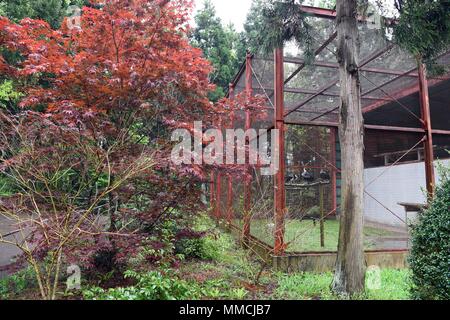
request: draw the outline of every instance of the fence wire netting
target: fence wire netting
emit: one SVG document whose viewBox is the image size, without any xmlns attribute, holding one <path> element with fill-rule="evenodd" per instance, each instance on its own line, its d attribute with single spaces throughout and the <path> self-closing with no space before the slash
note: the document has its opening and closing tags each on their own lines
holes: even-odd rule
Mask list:
<svg viewBox="0 0 450 320">
<path fill-rule="evenodd" d="M 364 207 L 364 245 L 367 250 L 402 250 L 410 248 L 410 226 L 416 221 L 418 213 L 409 211 L 413 206 L 419 210 L 426 204 L 424 158 L 424 134 L 421 119 L 421 109 L 417 90 L 419 78 L 416 59 L 390 42 L 385 29 L 377 29 L 360 22 L 360 65 L 361 97 L 365 123 L 364 180 L 365 186 Z M 313 41 L 312 48 L 316 55 L 313 61 L 308 60 L 306 44 L 289 43 L 284 46 L 284 118 L 286 126 L 285 139 L 285 180 L 286 205 L 284 239 L 287 245 L 287 252 L 307 252 L 336 251 L 338 243 L 342 177 L 341 172 L 341 148 L 338 131 L 340 98 L 339 67 L 336 55 L 337 44 L 335 24 L 331 19 L 308 17 Z M 244 177 L 232 179 L 232 223 L 243 231 L 246 219 L 250 222 L 250 235 L 269 245 L 274 246 L 275 220 L 275 185 L 273 176 L 262 176 L 258 166 L 248 167 L 252 177 L 247 188 Z M 251 70 L 242 69 L 235 81 L 235 93 L 240 93 L 251 87 L 253 94 L 265 97 L 267 101 L 267 114 L 265 118 L 252 113 L 252 129 L 274 129 L 275 118 L 275 68 L 274 57 L 263 54 L 254 54 L 251 59 Z M 449 83 L 448 78 L 430 75 L 431 118 L 435 128 L 447 131 L 450 123 L 443 115 L 447 106 L 442 102 Z M 433 137 L 435 158 L 449 164 L 450 136 L 437 134 Z M 445 52 L 435 61 L 442 67 L 450 66 L 450 52 Z M 235 123 L 235 128 L 245 128 L 245 115 L 241 114 Z M 249 212 L 245 213 L 246 189 L 250 192 Z M 228 183 L 222 182 L 222 197 L 227 198 Z M 226 201 L 222 203 L 222 212 L 229 212 Z M 246 72 L 251 72 L 251 83 L 246 83 Z"/>
</svg>

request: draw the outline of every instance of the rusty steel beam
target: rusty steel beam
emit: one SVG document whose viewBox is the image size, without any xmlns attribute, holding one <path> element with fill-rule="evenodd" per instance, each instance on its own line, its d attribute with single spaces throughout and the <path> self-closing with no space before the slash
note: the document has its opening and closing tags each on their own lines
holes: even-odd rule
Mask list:
<svg viewBox="0 0 450 320">
<path fill-rule="evenodd" d="M 337 36 L 337 32 L 336 31 L 331 34 L 331 35 L 319 48 L 315 50 L 314 56 L 316 56 L 322 52 L 331 42 L 335 40 Z M 304 69 L 306 65 L 305 61 L 303 61 L 300 65 L 284 82 L 285 85 L 289 83 L 299 72 Z M 283 59 L 287 60 L 290 58 L 285 58 Z"/>
<path fill-rule="evenodd" d="M 364 128 L 367 130 L 391 131 L 409 133 L 422 133 L 420 134 L 426 133 L 426 130 L 422 128 L 402 127 L 394 126 L 372 125 L 364 125 Z M 446 130 L 432 129 L 431 131 L 432 135 L 449 135 L 450 137 L 450 130 Z"/>
<path fill-rule="evenodd" d="M 411 95 L 416 93 L 420 91 L 420 86 L 417 84 L 400 90 L 390 95 L 396 99 L 389 99 L 386 101 L 381 101 L 375 102 L 367 107 L 363 108 L 363 113 L 371 112 L 378 109 L 382 107 L 390 102 L 394 102 L 394 101 Z M 429 80 L 428 83 L 429 86 L 433 86 L 442 82 L 450 79 L 450 74 L 438 79 Z M 392 81 L 388 82 L 390 83 L 386 83 L 381 86 L 377 87 L 376 90 L 382 89 L 382 87 L 391 83 Z M 371 93 L 370 91 L 366 93 Z M 374 90 L 370 90 L 373 92 Z"/>
<path fill-rule="evenodd" d="M 433 135 L 450 135 L 450 130 L 445 130 L 433 129 L 432 132 Z"/>
<path fill-rule="evenodd" d="M 336 17 L 336 12 L 335 10 L 322 8 L 310 6 L 301 5 L 301 10 L 304 12 L 316 17 L 318 17 L 330 19 L 335 19 Z"/>
<path fill-rule="evenodd" d="M 313 94 L 318 93 L 315 91 L 310 89 L 298 88 L 284 88 L 285 92 L 290 93 L 309 94 Z M 365 100 L 386 101 L 392 101 L 392 99 L 386 98 L 382 98 L 371 96 L 366 96 L 361 98 Z M 321 95 L 319 96 L 334 97 L 340 97 L 340 94 L 336 93 L 330 93 L 324 92 L 318 95 Z M 268 88 L 264 88 L 264 90 L 268 91 Z"/>
<path fill-rule="evenodd" d="M 228 175 L 228 179 L 227 198 L 227 215 L 226 220 L 228 224 L 232 224 L 234 216 L 233 203 L 233 179 L 231 174 Z"/>
<path fill-rule="evenodd" d="M 390 80 L 366 92 L 362 93 L 362 96 L 365 96 L 375 91 L 379 90 L 395 81 L 418 69 L 415 67 L 398 76 L 397 76 Z M 419 85 L 414 85 L 412 87 L 400 90 L 392 95 L 395 99 L 400 99 L 406 96 L 410 95 L 419 91 Z M 450 74 L 445 75 L 447 76 L 436 78 L 430 78 L 428 86 L 432 86 L 446 80 L 450 79 Z M 377 109 L 380 107 L 385 105 L 387 103 L 378 102 L 364 108 L 363 113 L 372 111 Z M 438 59 L 446 55 L 449 52 L 446 52 L 439 55 L 436 59 Z M 419 81 L 420 83 L 420 78 Z"/>
<path fill-rule="evenodd" d="M 284 123 L 287 125 L 302 125 L 307 126 L 326 127 L 338 127 L 338 123 L 336 122 L 326 122 L 322 121 L 318 122 L 317 121 L 313 122 L 307 121 L 303 121 L 299 120 L 301 121 L 285 121 Z"/>
<path fill-rule="evenodd" d="M 233 207 L 233 178 L 231 174 L 228 174 L 227 189 L 227 203 L 226 205 L 227 209 L 227 213 L 226 220 L 228 224 L 232 224 L 234 216 Z M 229 86 L 229 88 L 228 95 L 229 99 L 234 99 L 234 94 L 235 86 L 232 82 Z M 234 114 L 231 114 L 229 119 L 230 123 L 230 128 L 234 128 Z"/>
<path fill-rule="evenodd" d="M 215 178 L 213 170 L 210 175 L 210 205 L 212 211 L 215 207 Z"/>
<path fill-rule="evenodd" d="M 407 71 L 407 72 L 400 70 L 396 70 L 380 68 L 368 67 L 366 66 L 359 69 L 363 72 L 372 73 L 390 75 L 405 77 L 419 78 L 419 74 L 416 72 L 416 68 Z M 322 61 L 315 61 L 311 64 L 317 67 L 327 68 L 334 69 L 339 69 L 339 64 L 330 62 Z M 305 60 L 300 58 L 290 57 L 286 57 L 285 60 L 286 63 L 297 64 L 304 66 Z M 440 79 L 438 78 L 432 78 L 430 79 Z"/>
<path fill-rule="evenodd" d="M 337 208 L 338 206 L 337 199 L 337 170 L 333 167 L 331 168 L 330 168 L 332 196 L 332 208 L 336 215 Z M 337 166 L 337 161 L 336 138 L 338 133 L 338 129 L 337 127 L 333 127 L 331 128 L 330 129 L 330 133 L 331 155 L 331 161 L 333 165 L 333 166 Z"/>
<path fill-rule="evenodd" d="M 285 116 L 287 116 L 293 112 L 297 110 L 315 98 L 332 87 L 336 85 L 339 81 L 339 79 L 323 87 L 313 95 L 310 97 L 301 102 L 286 114 Z M 362 61 L 362 63 L 357 67 L 360 69 L 364 67 L 371 62 L 376 59 L 380 57 L 387 52 L 393 48 L 395 46 L 392 44 L 390 44 L 385 47 L 375 52 Z M 332 110 L 327 111 L 322 115 L 321 115 L 310 120 L 312 121 L 316 120 L 332 112 L 337 109 L 339 109 L 339 107 L 337 107 Z"/>
<path fill-rule="evenodd" d="M 419 61 L 419 90 L 421 110 L 421 117 L 423 121 L 424 125 L 424 129 L 426 133 L 426 140 L 424 141 L 425 159 L 426 186 L 427 188 L 429 201 L 431 201 L 434 196 L 435 186 L 434 157 L 433 142 L 432 128 L 430 110 L 429 93 L 427 75 L 427 70 L 425 64 Z"/>
<path fill-rule="evenodd" d="M 337 15 L 336 10 L 317 7 L 311 6 L 300 5 L 302 11 L 312 16 L 329 19 L 333 20 L 334 18 L 335 20 Z M 396 23 L 396 19 L 386 18 L 385 17 L 385 21 L 386 25 L 391 25 Z M 357 20 L 358 18 L 358 22 L 366 22 L 368 21 L 367 17 L 362 16 L 358 14 Z"/>
<path fill-rule="evenodd" d="M 357 67 L 360 69 L 364 67 L 371 62 L 381 56 L 385 53 L 390 50 L 394 47 L 394 44 L 390 44 L 386 46 L 386 47 L 375 52 L 371 55 L 362 61 L 362 63 Z M 339 109 L 340 107 L 339 105 L 331 110 L 324 112 L 323 114 L 316 117 L 310 120 L 311 121 L 317 120 L 318 119 L 322 117 Z M 338 79 L 336 83 L 340 81 Z"/>
<path fill-rule="evenodd" d="M 217 174 L 216 183 L 216 196 L 215 200 L 216 204 L 215 211 L 215 216 L 218 221 L 220 220 L 222 216 L 221 207 L 221 189 L 222 191 L 221 181 L 222 175 L 219 171 Z"/>
<path fill-rule="evenodd" d="M 247 241 L 250 236 L 251 220 L 251 180 L 250 176 L 251 174 L 249 162 L 249 153 L 247 147 L 245 168 L 246 176 L 244 184 L 244 212 L 243 231 L 243 235 L 244 241 Z M 252 72 L 252 58 L 253 56 L 249 53 L 247 53 L 246 60 L 245 78 L 246 94 L 249 99 L 253 95 Z M 245 130 L 250 129 L 251 125 L 251 114 L 250 110 L 245 110 Z M 246 141 L 247 146 L 249 145 L 249 141 Z"/>
<path fill-rule="evenodd" d="M 421 133 L 425 133 L 425 129 L 421 128 L 405 127 L 392 126 L 374 125 L 364 125 L 365 129 L 370 130 L 391 131 L 402 132 Z M 432 129 L 431 131 L 433 135 L 450 135 L 450 130 L 446 130 Z"/>
<path fill-rule="evenodd" d="M 304 100 L 298 104 L 292 109 L 285 113 L 285 117 L 289 116 L 291 113 L 295 112 L 303 106 L 305 105 L 320 95 L 334 86 L 340 81 L 338 80 L 332 81 L 334 82 L 329 83 L 322 87 L 317 91 L 309 97 Z"/>
<path fill-rule="evenodd" d="M 370 130 L 390 131 L 401 132 L 421 133 L 425 133 L 424 129 L 420 128 L 400 127 L 393 126 L 373 125 L 364 125 L 364 128 Z"/>
<path fill-rule="evenodd" d="M 284 153 L 285 135 L 284 110 L 284 65 L 283 48 L 277 48 L 274 53 L 275 67 L 274 65 L 275 81 L 274 87 L 275 95 L 275 129 L 277 129 L 279 134 L 277 144 L 279 161 L 279 168 L 275 176 L 274 182 L 275 232 L 274 236 L 275 240 L 274 253 L 277 256 L 283 255 L 285 250 L 285 239 L 284 241 L 285 227 L 286 201 L 285 180 L 285 157 Z"/>
<path fill-rule="evenodd" d="M 336 111 L 339 110 L 340 106 L 337 106 L 332 109 L 322 113 L 318 116 L 317 116 L 310 120 L 308 121 L 314 121 L 323 117 L 326 115 L 327 115 Z"/>
<path fill-rule="evenodd" d="M 416 70 L 418 68 L 414 68 L 407 71 L 402 74 L 395 77 L 385 82 L 378 86 L 367 91 L 363 93 L 362 92 L 362 96 L 365 96 L 378 90 L 390 84 L 399 79 Z"/>
<path fill-rule="evenodd" d="M 323 51 L 330 43 L 336 39 L 337 35 L 337 30 L 330 35 L 330 36 L 320 47 L 315 50 L 314 57 L 315 57 Z M 288 84 L 293 78 L 305 68 L 306 64 L 304 60 L 297 69 L 285 80 L 284 81 L 284 85 Z M 274 91 L 269 97 L 269 99 L 273 97 L 274 93 Z M 283 57 L 284 59 L 288 59 L 289 58 Z"/>
<path fill-rule="evenodd" d="M 425 133 L 425 130 L 423 128 L 403 127 L 394 126 L 378 125 L 371 125 L 367 124 L 363 126 L 367 130 L 390 131 L 409 133 Z M 285 121 L 285 124 L 290 125 L 295 125 L 312 126 L 334 128 L 338 128 L 339 124 L 336 122 L 332 122 L 316 121 L 312 122 L 308 121 L 290 121 L 292 122 Z M 450 135 L 450 130 L 432 129 L 432 135 Z"/>
</svg>

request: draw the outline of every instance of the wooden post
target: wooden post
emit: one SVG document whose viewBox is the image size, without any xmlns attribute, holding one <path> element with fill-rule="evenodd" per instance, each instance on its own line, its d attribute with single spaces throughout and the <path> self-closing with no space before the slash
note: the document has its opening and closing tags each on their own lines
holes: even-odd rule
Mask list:
<svg viewBox="0 0 450 320">
<path fill-rule="evenodd" d="M 429 95 L 426 66 L 422 63 L 421 59 L 418 59 L 419 63 L 419 85 L 421 112 L 421 116 L 426 134 L 426 139 L 424 143 L 426 183 L 429 202 L 434 196 L 435 181 L 434 164 L 434 158 L 433 141 L 431 119 L 430 108 Z"/>
<path fill-rule="evenodd" d="M 324 248 L 325 246 L 325 239 L 324 220 L 324 214 L 325 216 L 324 209 L 324 184 L 320 184 L 319 187 L 319 191 L 320 197 L 319 202 L 320 200 L 320 239 L 321 247 Z"/>
<path fill-rule="evenodd" d="M 284 111 L 284 65 L 283 48 L 277 48 L 274 53 L 275 67 L 275 83 L 274 87 L 275 95 L 275 129 L 279 131 L 278 143 L 279 169 L 275 176 L 274 181 L 275 233 L 274 235 L 275 239 L 274 254 L 279 256 L 284 254 L 285 248 L 285 240 L 284 242 L 285 228 L 286 200 L 285 183 L 285 134 Z"/>
<path fill-rule="evenodd" d="M 247 148 L 246 154 L 246 160 L 245 169 L 247 176 L 244 183 L 244 210 L 243 237 L 245 242 L 249 238 L 251 230 L 251 178 L 249 178 L 250 173 L 251 175 L 249 160 L 249 153 Z M 253 92 L 252 83 L 252 57 L 250 53 L 247 53 L 246 60 L 246 75 L 245 79 L 246 93 L 248 98 L 252 97 Z M 250 110 L 245 110 L 245 130 L 250 129 L 251 125 L 251 115 Z M 247 138 L 246 142 L 246 146 L 248 147 L 250 142 Z"/>
</svg>

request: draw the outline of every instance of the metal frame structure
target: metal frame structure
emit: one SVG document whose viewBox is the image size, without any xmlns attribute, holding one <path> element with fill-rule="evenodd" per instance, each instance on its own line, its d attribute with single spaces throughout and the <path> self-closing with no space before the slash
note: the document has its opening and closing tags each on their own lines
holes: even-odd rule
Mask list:
<svg viewBox="0 0 450 320">
<path fill-rule="evenodd" d="M 450 136 L 450 130 L 433 130 L 430 113 L 429 86 L 445 81 L 450 79 L 450 75 L 439 78 L 427 78 L 427 69 L 422 63 L 415 68 L 402 72 L 385 68 L 377 68 L 367 66 L 393 48 L 394 44 L 390 44 L 371 54 L 360 63 L 359 68 L 362 72 L 391 76 L 392 78 L 373 88 L 362 93 L 362 99 L 372 103 L 364 108 L 363 113 L 371 112 L 389 103 L 397 102 L 399 106 L 413 113 L 398 100 L 414 93 L 418 92 L 420 97 L 421 117 L 414 115 L 420 123 L 422 127 L 405 127 L 378 125 L 365 125 L 365 129 L 395 132 L 412 133 L 419 133 L 425 135 L 417 144 L 423 144 L 425 155 L 426 186 L 430 197 L 434 194 L 435 177 L 433 163 L 434 159 L 433 148 L 433 135 L 443 135 Z M 285 126 L 290 124 L 327 127 L 331 130 L 330 142 L 333 147 L 333 155 L 332 164 L 334 168 L 331 179 L 333 194 L 333 210 L 329 215 L 335 213 L 338 207 L 336 202 L 337 174 L 340 170 L 334 167 L 336 160 L 335 143 L 339 126 L 338 122 L 320 121 L 324 116 L 336 113 L 339 109 L 338 105 L 324 112 L 320 112 L 307 120 L 290 122 L 286 120 L 288 116 L 300 110 L 313 99 L 320 96 L 330 96 L 339 97 L 337 93 L 326 92 L 340 81 L 333 79 L 316 90 L 290 87 L 288 85 L 306 66 L 305 60 L 284 56 L 282 48 L 276 48 L 274 52 L 274 88 L 261 88 L 265 90 L 274 91 L 269 95 L 265 94 L 270 101 L 274 97 L 274 121 L 273 126 L 267 129 L 278 129 L 280 134 L 278 152 L 280 159 L 284 159 Z M 274 255 L 279 256 L 284 254 L 286 247 L 284 236 L 284 222 L 286 213 L 285 162 L 281 160 L 279 170 L 274 179 L 274 216 L 275 220 Z M 229 92 L 230 99 L 234 96 L 234 92 L 240 78 L 245 75 L 245 91 L 248 96 L 253 95 L 252 54 L 247 54 L 246 60 L 236 77 L 230 85 Z M 243 235 L 245 239 L 250 237 L 251 182 L 246 179 L 244 185 L 244 220 Z M 217 174 L 216 180 L 211 176 L 211 199 L 216 207 L 217 218 L 220 218 L 220 174 Z M 336 19 L 336 12 L 332 10 L 306 6 L 301 6 L 304 12 L 314 17 Z M 402 88 L 394 93 L 388 93 L 383 88 L 401 78 L 417 79 L 417 84 Z M 284 92 L 308 94 L 307 98 L 297 103 L 287 111 L 284 100 Z M 232 178 L 228 176 L 226 220 L 231 224 L 233 217 L 232 199 L 233 195 L 233 183 Z M 316 57 L 322 52 L 337 38 L 336 30 L 315 51 Z M 297 65 L 296 69 L 285 80 L 284 73 L 284 63 Z M 322 62 L 315 62 L 316 66 L 324 68 L 337 69 L 338 65 L 334 63 Z M 247 110 L 245 116 L 245 128 L 250 129 L 252 120 L 250 111 Z M 377 91 L 383 92 L 383 96 L 376 96 L 370 95 Z M 213 192 L 215 180 L 217 192 Z M 249 173 L 250 169 L 248 165 L 245 170 Z M 372 195 L 368 195 L 377 201 Z"/>
</svg>

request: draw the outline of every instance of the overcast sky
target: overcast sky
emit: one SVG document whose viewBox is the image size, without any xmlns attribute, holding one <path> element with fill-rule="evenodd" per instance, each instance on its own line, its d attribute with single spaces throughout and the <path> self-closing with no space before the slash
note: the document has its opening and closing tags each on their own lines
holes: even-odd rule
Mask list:
<svg viewBox="0 0 450 320">
<path fill-rule="evenodd" d="M 224 24 L 233 23 L 237 31 L 242 31 L 243 27 L 246 17 L 251 5 L 252 0 L 211 0 L 215 6 L 217 15 L 221 18 Z M 385 10 L 384 14 L 388 13 L 393 9 L 389 9 L 389 7 L 393 7 L 393 0 L 384 0 L 383 3 L 386 7 L 387 13 Z M 195 0 L 195 7 L 194 13 L 203 6 L 204 0 Z M 318 0 L 304 0 L 303 4 L 313 5 L 318 2 L 321 2 Z M 375 0 L 370 0 L 370 2 L 375 3 Z"/>
<path fill-rule="evenodd" d="M 245 20 L 251 4 L 251 0 L 212 0 L 216 8 L 217 15 L 221 18 L 223 23 L 227 24 L 231 21 L 235 26 L 237 31 L 242 31 Z M 195 0 L 197 10 L 201 8 L 203 5 L 204 0 Z"/>
</svg>

